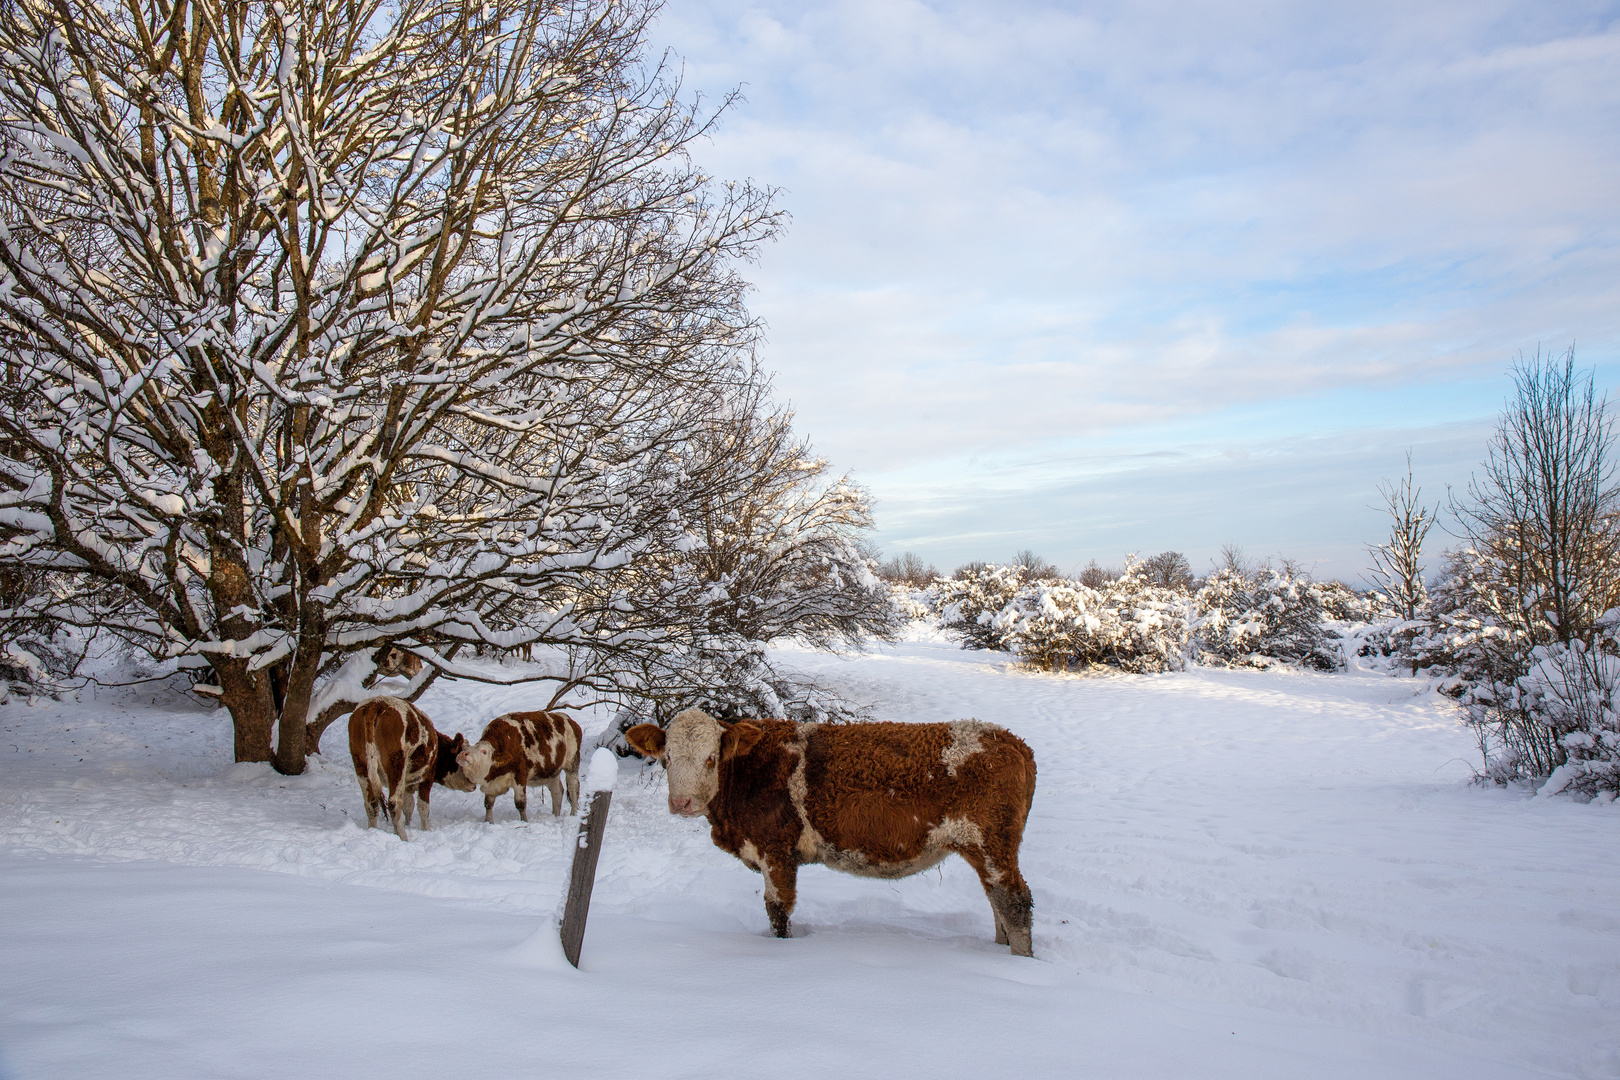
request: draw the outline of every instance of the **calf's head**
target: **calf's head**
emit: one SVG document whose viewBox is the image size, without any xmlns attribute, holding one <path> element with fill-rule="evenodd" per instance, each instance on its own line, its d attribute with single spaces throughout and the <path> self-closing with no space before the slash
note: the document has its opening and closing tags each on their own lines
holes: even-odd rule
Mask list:
<svg viewBox="0 0 1620 1080">
<path fill-rule="evenodd" d="M 458 733 L 452 739 L 440 732 L 440 743 L 435 772 L 435 781 L 454 790 L 463 791 L 474 791 L 474 785 L 461 770 L 459 763 L 460 756 L 468 748 L 465 734 Z"/>
<path fill-rule="evenodd" d="M 481 740 L 458 753 L 455 759 L 458 770 L 471 787 L 482 783 L 487 779 L 493 763 L 494 747 L 492 743 L 486 740 Z"/>
<path fill-rule="evenodd" d="M 676 716 L 665 731 L 652 724 L 637 725 L 626 732 L 627 741 L 638 754 L 662 761 L 668 770 L 669 812 L 685 816 L 702 816 L 719 789 L 721 764 L 730 758 L 747 753 L 763 734 L 762 728 L 745 721 L 726 726 L 698 709 L 689 709 Z"/>
<path fill-rule="evenodd" d="M 418 656 L 406 650 L 393 646 L 382 646 L 373 653 L 373 661 L 377 666 L 377 675 L 386 677 L 401 676 L 413 680 L 422 670 L 423 662 Z"/>
</svg>

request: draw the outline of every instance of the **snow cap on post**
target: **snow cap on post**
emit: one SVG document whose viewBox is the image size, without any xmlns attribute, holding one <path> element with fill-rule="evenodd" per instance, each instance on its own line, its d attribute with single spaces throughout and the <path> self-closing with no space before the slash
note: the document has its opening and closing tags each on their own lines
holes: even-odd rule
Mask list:
<svg viewBox="0 0 1620 1080">
<path fill-rule="evenodd" d="M 618 774 L 618 758 L 608 747 L 598 747 L 592 755 L 588 769 L 585 786 L 589 792 L 612 791 Z"/>
</svg>

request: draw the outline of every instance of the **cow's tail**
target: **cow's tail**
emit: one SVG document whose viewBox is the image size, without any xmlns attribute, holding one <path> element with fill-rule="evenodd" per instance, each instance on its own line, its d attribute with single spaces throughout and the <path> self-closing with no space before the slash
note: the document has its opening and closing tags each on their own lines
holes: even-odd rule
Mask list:
<svg viewBox="0 0 1620 1080">
<path fill-rule="evenodd" d="M 1036 784 L 1037 771 L 1033 753 L 1026 744 L 1019 740 L 1019 746 L 1026 763 L 1027 777 L 1026 822 L 1032 810 Z"/>
<path fill-rule="evenodd" d="M 380 752 L 374 740 L 367 740 L 365 751 L 367 794 L 368 799 L 375 797 L 381 808 L 381 813 L 386 820 L 392 822 L 392 815 L 389 800 L 385 797 Z"/>
</svg>

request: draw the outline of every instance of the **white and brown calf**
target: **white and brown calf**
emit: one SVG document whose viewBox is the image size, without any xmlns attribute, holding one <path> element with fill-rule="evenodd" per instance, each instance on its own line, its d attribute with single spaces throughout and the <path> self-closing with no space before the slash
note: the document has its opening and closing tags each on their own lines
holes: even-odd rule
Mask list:
<svg viewBox="0 0 1620 1080">
<path fill-rule="evenodd" d="M 460 790 L 473 790 L 456 772 L 456 757 L 466 746 L 465 736 L 458 734 L 452 739 L 438 732 L 427 717 L 416 705 L 398 698 L 380 697 L 363 702 L 349 717 L 349 737 L 352 761 L 362 790 L 368 829 L 376 825 L 379 811 L 385 813 L 401 840 L 408 840 L 405 830 L 410 821 L 412 796 L 420 813 L 420 829 L 428 832 L 431 790 L 435 782 Z M 388 793 L 385 801 L 383 793 L 385 782 Z"/>
<path fill-rule="evenodd" d="M 997 941 L 1018 955 L 1031 956 L 1032 899 L 1019 868 L 1019 847 L 1035 789 L 1036 765 L 1027 744 L 1002 727 L 974 720 L 939 723 L 798 724 L 783 720 L 748 720 L 726 725 L 694 708 L 675 717 L 666 731 L 648 723 L 631 728 L 626 737 L 635 751 L 667 765 L 670 813 L 708 818 L 713 842 L 763 875 L 766 912 L 776 935 L 789 937 L 798 866 L 815 862 L 860 877 L 898 878 L 928 869 L 955 852 L 977 871 L 993 912 Z"/>
<path fill-rule="evenodd" d="M 485 794 L 485 821 L 493 824 L 493 808 L 497 797 L 510 789 L 521 819 L 526 822 L 527 787 L 544 783 L 550 791 L 553 815 L 561 815 L 565 781 L 571 812 L 577 813 L 578 803 L 581 728 L 572 718 L 561 712 L 534 711 L 505 714 L 490 722 L 478 741 L 457 755 L 458 773 L 473 786 L 480 788 Z"/>
</svg>

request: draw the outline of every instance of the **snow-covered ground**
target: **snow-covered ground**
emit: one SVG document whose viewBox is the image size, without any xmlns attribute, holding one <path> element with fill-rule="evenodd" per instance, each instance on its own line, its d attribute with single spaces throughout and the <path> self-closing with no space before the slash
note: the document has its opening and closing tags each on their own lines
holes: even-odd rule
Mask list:
<svg viewBox="0 0 1620 1080">
<path fill-rule="evenodd" d="M 541 788 L 523 826 L 506 798 L 485 826 L 480 796 L 437 789 L 433 830 L 404 844 L 384 829 L 367 831 L 340 724 L 302 778 L 231 763 L 227 719 L 160 685 L 83 691 L 77 703 L 0 706 L 0 1074 L 15 1077 L 336 1077 L 464 1075 L 966 1077 L 1620 1077 L 1620 808 L 1468 786 L 1474 749 L 1444 700 L 1387 675 L 1198 670 L 1162 676 L 1050 677 L 937 641 L 919 640 L 852 659 L 793 651 L 780 658 L 872 703 L 879 719 L 936 720 L 973 715 L 1010 726 L 1035 748 L 1040 782 L 1021 860 L 1036 900 L 1034 961 L 993 945 L 991 915 L 973 873 L 958 859 L 904 882 L 859 880 L 814 867 L 801 872 L 795 940 L 768 938 L 758 876 L 709 844 L 706 823 L 669 817 L 657 769 L 621 767 L 579 972 L 565 965 L 546 925 L 565 883 L 574 819 L 553 819 Z M 460 683 L 436 687 L 421 703 L 443 730 L 473 733 L 503 708 L 531 704 L 522 690 Z"/>
</svg>

